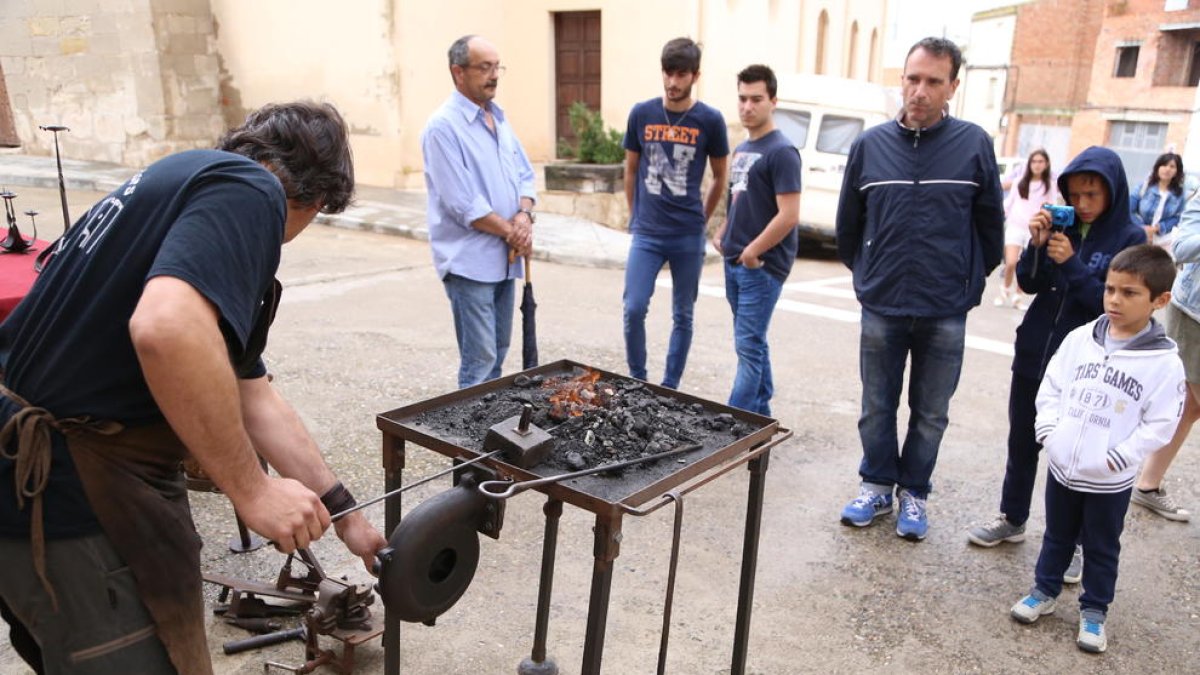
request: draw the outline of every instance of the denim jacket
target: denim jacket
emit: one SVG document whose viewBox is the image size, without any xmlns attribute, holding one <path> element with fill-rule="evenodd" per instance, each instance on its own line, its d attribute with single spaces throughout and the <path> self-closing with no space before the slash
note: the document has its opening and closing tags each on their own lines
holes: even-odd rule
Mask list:
<svg viewBox="0 0 1200 675">
<path fill-rule="evenodd" d="M 1135 191 L 1130 195 L 1131 214 L 1135 224 L 1142 226 L 1151 225 L 1161 194 L 1158 189 L 1157 185 L 1150 186 L 1143 184 L 1140 190 Z M 1172 231 L 1178 223 L 1184 206 L 1184 201 L 1182 195 L 1169 190 L 1167 194 L 1166 201 L 1159 224 L 1159 234 L 1164 235 Z"/>
<path fill-rule="evenodd" d="M 1200 200 L 1192 200 L 1185 206 L 1177 231 L 1172 251 L 1181 268 L 1174 283 L 1171 302 L 1195 320 L 1200 321 Z"/>
</svg>

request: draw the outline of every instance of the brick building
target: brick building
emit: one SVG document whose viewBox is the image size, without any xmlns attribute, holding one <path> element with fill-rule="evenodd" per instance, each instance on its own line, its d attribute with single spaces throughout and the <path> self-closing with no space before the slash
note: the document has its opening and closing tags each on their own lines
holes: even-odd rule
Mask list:
<svg viewBox="0 0 1200 675">
<path fill-rule="evenodd" d="M 1143 181 L 1157 156 L 1171 146 L 1182 153 L 1188 140 L 1200 74 L 1200 0 L 1040 0 L 1018 6 L 1010 79 L 1011 114 L 1003 153 L 1023 156 L 1036 147 L 1048 148 L 1055 168 L 1091 144 L 1111 147 L 1121 156 L 1131 181 Z"/>
<path fill-rule="evenodd" d="M 1111 0 L 1103 4 L 1104 18 L 1095 46 L 1090 84 L 1086 103 L 1072 121 L 1072 152 L 1093 144 L 1104 144 L 1120 153 L 1131 181 L 1144 181 L 1158 155 L 1171 146 L 1181 153 L 1187 142 L 1200 74 L 1200 0 Z"/>
<path fill-rule="evenodd" d="M 1052 166 L 1060 168 L 1080 149 L 1097 141 L 1074 143 L 1072 119 L 1086 107 L 1096 48 L 1107 0 L 1041 0 L 1017 6 L 1009 82 L 1010 113 L 1003 154 L 1025 157 L 1036 148 L 1045 148 L 1051 156 Z"/>
</svg>

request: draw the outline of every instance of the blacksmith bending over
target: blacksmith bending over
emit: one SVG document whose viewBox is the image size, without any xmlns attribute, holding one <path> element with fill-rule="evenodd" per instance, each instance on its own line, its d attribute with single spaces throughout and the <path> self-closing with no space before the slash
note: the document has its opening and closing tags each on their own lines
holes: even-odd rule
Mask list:
<svg viewBox="0 0 1200 675">
<path fill-rule="evenodd" d="M 345 123 L 332 105 L 301 102 L 263 107 L 220 141 L 218 150 L 188 150 L 153 163 L 91 208 L 69 232 L 26 298 L 0 328 L 0 354 L 5 384 L 0 395 L 0 603 L 17 651 L 38 670 L 50 673 L 212 673 L 204 629 L 198 537 L 190 516 L 181 461 L 189 453 L 230 500 L 245 523 L 287 552 L 307 546 L 330 526 L 330 514 L 353 504 L 292 407 L 269 385 L 261 355 L 279 294 L 274 278 L 284 243 L 296 237 L 319 212 L 340 213 L 353 197 L 354 179 Z M 348 549 L 368 564 L 385 540 L 359 512 L 339 521 L 334 528 Z M 260 466 L 256 451 L 285 478 L 270 477 Z"/>
</svg>

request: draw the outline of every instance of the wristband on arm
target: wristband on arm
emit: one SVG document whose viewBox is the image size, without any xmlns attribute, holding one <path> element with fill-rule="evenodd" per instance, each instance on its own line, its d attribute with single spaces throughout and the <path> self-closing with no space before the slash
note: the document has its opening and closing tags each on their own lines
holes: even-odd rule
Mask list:
<svg viewBox="0 0 1200 675">
<path fill-rule="evenodd" d="M 345 486 L 340 481 L 335 483 L 332 487 L 321 496 L 320 500 L 331 516 L 341 513 L 357 505 L 357 501 Z"/>
</svg>

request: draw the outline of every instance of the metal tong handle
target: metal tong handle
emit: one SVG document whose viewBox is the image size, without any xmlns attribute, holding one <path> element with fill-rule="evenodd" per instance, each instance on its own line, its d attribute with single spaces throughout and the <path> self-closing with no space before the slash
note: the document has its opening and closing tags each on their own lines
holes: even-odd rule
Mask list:
<svg viewBox="0 0 1200 675">
<path fill-rule="evenodd" d="M 701 444 L 692 442 L 661 453 L 603 465 L 569 473 L 518 482 L 499 480 L 483 481 L 477 487 L 483 495 L 493 499 L 507 499 L 522 491 L 542 485 L 558 482 L 589 475 L 665 458 L 703 448 Z M 504 486 L 508 488 L 501 491 L 499 489 Z"/>
</svg>

